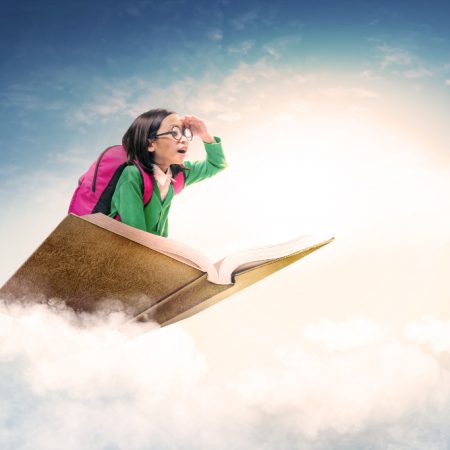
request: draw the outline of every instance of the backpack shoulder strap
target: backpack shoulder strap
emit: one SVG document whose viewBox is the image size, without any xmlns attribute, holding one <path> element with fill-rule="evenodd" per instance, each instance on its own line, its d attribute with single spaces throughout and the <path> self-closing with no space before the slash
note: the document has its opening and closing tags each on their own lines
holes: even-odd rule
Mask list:
<svg viewBox="0 0 450 450">
<path fill-rule="evenodd" d="M 144 207 L 150 202 L 153 191 L 153 180 L 150 174 L 145 170 L 141 166 L 138 161 L 133 161 L 139 170 L 142 178 L 143 184 L 143 201 Z"/>
<path fill-rule="evenodd" d="M 174 190 L 174 195 L 178 194 L 184 187 L 184 181 L 185 181 L 184 177 L 184 173 L 185 172 L 181 171 L 176 175 L 173 182 L 172 182 Z"/>
</svg>

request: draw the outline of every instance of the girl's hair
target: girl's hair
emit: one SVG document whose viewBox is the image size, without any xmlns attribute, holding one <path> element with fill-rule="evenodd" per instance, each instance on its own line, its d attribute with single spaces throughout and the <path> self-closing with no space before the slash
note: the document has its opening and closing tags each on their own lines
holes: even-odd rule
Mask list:
<svg viewBox="0 0 450 450">
<path fill-rule="evenodd" d="M 136 159 L 144 169 L 150 173 L 153 172 L 154 157 L 153 153 L 148 151 L 148 139 L 154 139 L 163 120 L 169 115 L 176 112 L 162 108 L 158 108 L 147 111 L 136 118 L 125 133 L 122 139 L 122 144 L 126 150 L 129 163 Z M 174 178 L 184 167 L 182 166 L 175 164 L 170 166 L 172 173 Z"/>
</svg>

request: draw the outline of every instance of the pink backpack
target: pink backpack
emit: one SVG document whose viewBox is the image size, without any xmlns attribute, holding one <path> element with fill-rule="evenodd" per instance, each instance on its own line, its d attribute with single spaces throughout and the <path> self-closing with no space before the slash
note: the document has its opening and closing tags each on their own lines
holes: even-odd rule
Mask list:
<svg viewBox="0 0 450 450">
<path fill-rule="evenodd" d="M 90 167 L 87 172 L 80 177 L 78 184 L 71 201 L 68 212 L 80 216 L 88 214 L 100 212 L 109 215 L 111 208 L 111 201 L 117 183 L 124 169 L 130 164 L 127 160 L 127 153 L 122 145 L 108 147 L 108 148 L 101 153 L 97 159 Z M 141 174 L 143 182 L 143 203 L 145 207 L 148 204 L 151 198 L 153 190 L 153 177 L 146 171 L 145 171 L 137 161 L 132 161 L 138 168 Z M 174 190 L 174 194 L 178 194 L 184 187 L 184 175 L 181 171 L 175 178 L 173 184 Z M 120 216 L 116 216 L 116 219 L 120 220 Z"/>
</svg>

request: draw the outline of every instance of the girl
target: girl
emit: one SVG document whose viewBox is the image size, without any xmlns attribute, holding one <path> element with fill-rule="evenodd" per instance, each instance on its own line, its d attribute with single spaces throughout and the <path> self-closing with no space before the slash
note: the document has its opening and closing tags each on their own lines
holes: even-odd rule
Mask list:
<svg viewBox="0 0 450 450">
<path fill-rule="evenodd" d="M 174 193 L 172 182 L 175 177 L 184 176 L 184 186 L 198 182 L 214 175 L 224 169 L 227 165 L 223 152 L 220 138 L 211 135 L 204 122 L 196 116 L 180 116 L 175 112 L 164 109 L 152 109 L 136 118 L 123 137 L 122 144 L 126 150 L 129 161 L 137 160 L 142 168 L 153 175 L 153 191 L 150 202 L 144 207 L 142 197 L 142 178 L 138 168 L 134 165 L 127 166 L 118 180 L 112 199 L 110 217 L 120 216 L 120 220 L 129 225 L 151 233 L 166 237 L 168 236 L 168 215 Z M 183 162 L 193 136 L 197 136 L 203 141 L 207 157 L 205 161 Z"/>
</svg>

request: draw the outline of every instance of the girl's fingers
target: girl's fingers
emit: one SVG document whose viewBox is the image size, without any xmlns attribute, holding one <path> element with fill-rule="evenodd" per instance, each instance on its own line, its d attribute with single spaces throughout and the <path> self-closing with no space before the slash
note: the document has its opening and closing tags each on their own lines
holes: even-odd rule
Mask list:
<svg viewBox="0 0 450 450">
<path fill-rule="evenodd" d="M 195 136 L 196 135 L 201 134 L 205 129 L 206 131 L 206 126 L 202 119 L 192 115 L 186 115 L 182 117 L 181 117 L 184 126 L 189 127 Z"/>
</svg>

